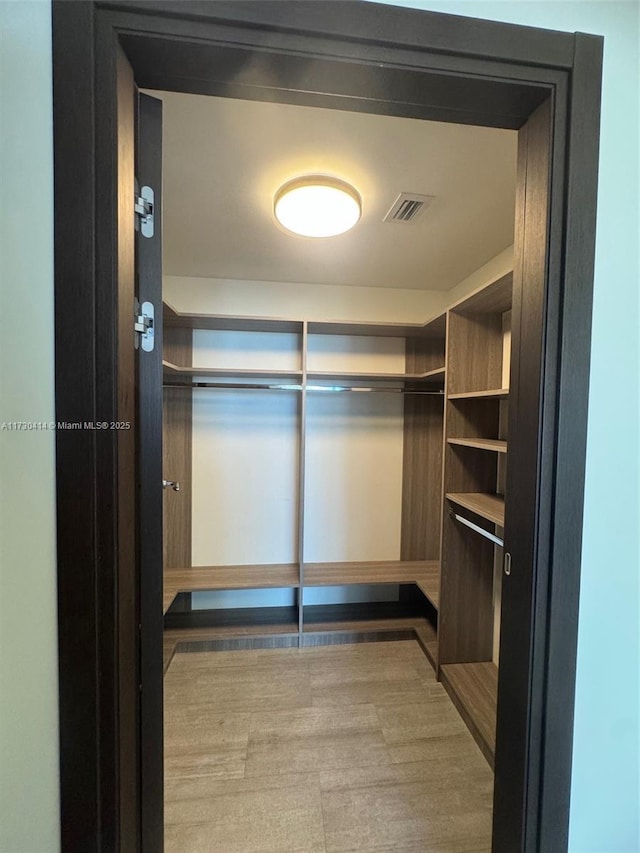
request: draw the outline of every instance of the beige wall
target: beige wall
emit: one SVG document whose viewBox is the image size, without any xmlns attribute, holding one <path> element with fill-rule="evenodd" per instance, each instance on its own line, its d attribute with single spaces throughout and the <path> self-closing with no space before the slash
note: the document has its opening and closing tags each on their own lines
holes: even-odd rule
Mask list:
<svg viewBox="0 0 640 853">
<path fill-rule="evenodd" d="M 352 287 L 308 284 L 177 277 L 164 276 L 164 298 L 178 310 L 227 314 L 245 314 L 250 306 L 252 314 L 277 316 L 291 318 L 338 320 L 360 319 L 369 321 L 414 322 L 416 318 L 427 319 L 443 310 L 448 302 L 447 294 L 442 292 L 387 288 Z"/>
<path fill-rule="evenodd" d="M 0 428 L 0 850 L 4 853 L 55 853 L 59 848 L 58 751 L 54 448 L 55 432 L 47 430 L 17 431 Z M 50 6 L 48 2 L 0 3 L 0 99 L 2 114 L 0 141 L 0 425 L 13 421 L 51 422 L 54 415 L 53 359 L 53 258 L 51 52 Z"/>
</svg>

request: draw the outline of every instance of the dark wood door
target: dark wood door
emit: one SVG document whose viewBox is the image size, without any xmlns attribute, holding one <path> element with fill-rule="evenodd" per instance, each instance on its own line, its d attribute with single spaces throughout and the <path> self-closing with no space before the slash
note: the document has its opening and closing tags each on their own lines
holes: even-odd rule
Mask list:
<svg viewBox="0 0 640 853">
<path fill-rule="evenodd" d="M 162 606 L 163 538 L 162 473 L 162 264 L 161 239 L 162 125 L 162 101 L 140 93 L 137 100 L 136 155 L 136 208 L 146 212 L 136 214 L 136 294 L 140 316 L 150 313 L 149 306 L 154 306 L 151 331 L 145 338 L 138 336 L 136 412 L 137 456 L 138 547 L 140 619 L 140 708 L 141 832 L 143 853 L 156 853 L 163 849 L 163 678 L 162 655 L 163 613 Z M 153 349 L 148 345 L 153 337 Z"/>
<path fill-rule="evenodd" d="M 509 404 L 509 452 L 505 512 L 505 563 L 503 567 L 500 650 L 495 764 L 494 826 L 493 851 L 502 851 L 538 849 L 534 839 L 525 838 L 526 826 L 534 827 L 538 780 L 534 776 L 536 764 L 530 761 L 533 734 L 538 727 L 532 724 L 532 715 L 538 714 L 541 697 L 532 690 L 536 649 L 532 642 L 539 582 L 536 575 L 540 557 L 536 512 L 538 483 L 542 449 L 540 414 L 542 407 L 546 328 L 546 300 L 547 252 L 550 206 L 551 101 L 546 101 L 538 107 L 519 132 L 513 286 L 511 382 Z M 562 836 L 559 832 L 557 850 L 562 849 Z"/>
</svg>

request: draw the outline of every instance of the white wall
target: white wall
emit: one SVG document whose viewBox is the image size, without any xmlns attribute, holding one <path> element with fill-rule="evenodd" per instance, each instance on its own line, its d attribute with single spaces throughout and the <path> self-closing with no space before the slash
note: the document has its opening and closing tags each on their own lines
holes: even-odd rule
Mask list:
<svg viewBox="0 0 640 853">
<path fill-rule="evenodd" d="M 0 850 L 4 853 L 55 853 L 59 848 L 57 673 L 54 454 L 54 431 L 12 431 L 0 428 Z M 50 422 L 54 415 L 53 362 L 53 228 L 50 8 L 49 2 L 1 3 L 0 8 L 0 196 L 0 424 L 12 421 Z"/>
<path fill-rule="evenodd" d="M 638 271 L 638 80 L 639 6 L 634 2 L 593 2 L 486 0 L 403 0 L 400 5 L 559 30 L 588 32 L 605 35 L 605 47 L 592 352 L 580 612 L 570 843 L 571 853 L 636 853 L 639 849 L 638 701 L 639 697 L 638 574 L 639 559 L 638 452 L 639 407 L 638 402 Z"/>
<path fill-rule="evenodd" d="M 251 305 L 251 313 L 258 316 L 269 315 L 295 319 L 326 320 L 342 320 L 357 319 L 366 321 L 415 322 L 417 317 L 426 320 L 441 312 L 449 301 L 448 293 L 439 291 L 422 291 L 397 288 L 380 288 L 333 286 L 298 283 L 266 282 L 165 276 L 163 280 L 164 298 L 173 306 L 184 312 L 206 312 L 226 314 L 244 314 Z"/>
</svg>

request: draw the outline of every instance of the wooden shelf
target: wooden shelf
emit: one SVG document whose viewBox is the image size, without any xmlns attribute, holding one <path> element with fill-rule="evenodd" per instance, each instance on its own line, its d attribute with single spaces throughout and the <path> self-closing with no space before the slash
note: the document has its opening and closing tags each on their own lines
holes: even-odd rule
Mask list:
<svg viewBox="0 0 640 853">
<path fill-rule="evenodd" d="M 274 369 L 270 370 L 262 369 L 210 368 L 183 366 L 179 366 L 167 361 L 163 361 L 163 374 L 165 379 L 238 379 L 250 380 L 255 379 L 261 380 L 270 379 L 283 380 L 298 383 L 302 381 L 303 371 Z"/>
<path fill-rule="evenodd" d="M 509 397 L 509 389 L 503 389 L 499 389 L 479 391 L 448 394 L 448 400 L 467 399 L 505 399 Z"/>
<path fill-rule="evenodd" d="M 163 605 L 165 614 L 178 592 L 211 591 L 229 589 L 270 588 L 295 588 L 299 586 L 299 569 L 297 564 L 266 564 L 258 565 L 206 566 L 165 569 L 163 579 Z"/>
<path fill-rule="evenodd" d="M 333 586 L 350 585 L 354 584 L 415 583 L 437 609 L 439 604 L 440 569 L 438 561 L 379 561 L 375 562 L 311 563 L 304 563 L 304 587 Z"/>
<path fill-rule="evenodd" d="M 433 382 L 440 383 L 444 380 L 445 368 L 444 367 L 422 373 L 398 373 L 325 371 L 307 370 L 307 379 L 328 380 L 333 380 L 337 382 L 356 381 L 402 381 L 422 383 Z"/>
<path fill-rule="evenodd" d="M 484 493 L 447 493 L 446 498 L 452 502 L 471 511 L 485 519 L 490 521 L 504 528 L 505 499 L 503 495 L 490 494 Z"/>
<path fill-rule="evenodd" d="M 302 334 L 303 326 L 303 321 L 281 318 L 229 315 L 219 315 L 204 313 L 185 313 L 179 312 L 167 303 L 163 302 L 163 322 L 164 326 L 206 330 L 293 333 Z"/>
<path fill-rule="evenodd" d="M 450 438 L 447 440 L 449 444 L 473 448 L 503 453 L 507 453 L 507 442 L 503 440 L 498 440 L 478 438 Z"/>
<path fill-rule="evenodd" d="M 492 767 L 494 758 L 498 678 L 498 669 L 493 662 L 477 662 L 472 663 L 445 664 L 440 667 L 442 681 L 463 719 L 469 728 L 485 756 Z"/>
<path fill-rule="evenodd" d="M 305 320 L 299 319 L 235 315 L 220 315 L 204 313 L 182 313 L 164 301 L 163 306 L 163 322 L 164 326 L 206 330 L 293 333 L 302 334 Z M 444 339 L 446 327 L 446 314 L 441 314 L 422 323 L 386 323 L 382 322 L 315 320 L 308 322 L 308 334 L 355 336 L 440 338 Z"/>
</svg>

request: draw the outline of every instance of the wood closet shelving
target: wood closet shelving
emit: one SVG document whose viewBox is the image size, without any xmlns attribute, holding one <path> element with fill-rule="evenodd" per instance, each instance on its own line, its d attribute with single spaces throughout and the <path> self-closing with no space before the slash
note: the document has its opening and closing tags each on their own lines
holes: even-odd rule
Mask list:
<svg viewBox="0 0 640 853">
<path fill-rule="evenodd" d="M 191 567 L 190 507 L 180 506 L 175 494 L 166 494 L 165 529 L 183 542 L 165 547 L 165 588 L 166 626 L 180 620 L 180 593 L 202 590 L 287 588 L 296 590 L 297 606 L 221 612 L 214 622 L 167 630 L 167 656 L 176 642 L 201 643 L 203 648 L 230 648 L 247 637 L 278 645 L 306 645 L 364 639 L 377 640 L 416 637 L 489 762 L 493 763 L 498 675 L 502 548 L 494 543 L 504 540 L 510 362 L 510 321 L 512 277 L 510 273 L 481 288 L 426 324 L 361 323 L 179 313 L 165 305 L 165 429 L 173 433 L 165 448 L 165 472 L 177 470 L 190 489 L 190 422 L 193 396 L 202 387 L 268 390 L 272 387 L 298 395 L 299 460 L 297 507 L 297 562 L 282 564 Z M 403 436 L 401 544 L 398 560 L 323 562 L 305 560 L 305 471 L 307 403 L 311 396 L 377 391 L 403 394 Z M 299 342 L 299 364 L 291 369 L 268 370 L 263 364 L 247 367 L 192 367 L 191 336 L 194 330 L 296 334 Z M 308 355 L 315 336 L 404 338 L 405 370 L 393 372 L 310 368 Z M 364 604 L 322 605 L 305 601 L 305 589 L 398 584 L 399 600 Z"/>
<path fill-rule="evenodd" d="M 183 417 L 178 434 L 183 437 L 188 427 L 193 397 L 202 386 L 224 390 L 227 384 L 235 390 L 290 390 L 299 396 L 298 562 L 294 564 L 191 567 L 190 547 L 165 562 L 164 596 L 168 625 L 180 621 L 178 593 L 232 589 L 289 588 L 297 590 L 299 611 L 298 632 L 300 643 L 326 642 L 332 634 L 386 636 L 412 631 L 426 648 L 435 666 L 436 619 L 439 599 L 440 487 L 442 472 L 442 426 L 444 399 L 446 315 L 423 324 L 315 321 L 192 313 L 184 315 L 164 304 L 165 359 L 162 365 L 166 392 L 174 403 L 173 422 L 183 394 Z M 399 560 L 307 563 L 304 558 L 304 506 L 306 395 L 377 391 L 404 394 L 404 444 L 401 551 Z M 268 369 L 262 364 L 248 367 L 192 366 L 191 334 L 196 330 L 254 333 L 284 333 L 298 335 L 299 369 Z M 308 368 L 308 351 L 315 336 L 405 338 L 405 368 L 404 372 Z M 304 589 L 397 584 L 402 593 L 400 602 L 375 602 L 365 605 L 304 605 Z M 273 636 L 273 629 L 248 609 L 235 613 L 236 624 L 212 626 L 211 641 L 269 634 Z M 182 442 L 182 461 L 171 452 L 172 440 L 166 440 L 165 471 L 190 467 L 190 448 Z M 425 498 L 423 485 L 426 479 L 436 486 L 432 494 Z M 165 492 L 167 502 L 177 504 L 181 497 Z M 199 638 L 208 629 L 199 625 Z"/>
<path fill-rule="evenodd" d="M 510 359 L 510 317 L 512 294 L 512 275 L 504 276 L 450 307 L 447 341 L 447 401 L 445 411 L 444 501 L 441 561 L 441 616 L 438 639 L 439 676 L 490 764 L 494 762 L 499 649 L 499 626 L 502 568 L 502 543 L 504 536 L 506 466 L 508 462 L 508 419 Z"/>
</svg>

